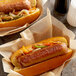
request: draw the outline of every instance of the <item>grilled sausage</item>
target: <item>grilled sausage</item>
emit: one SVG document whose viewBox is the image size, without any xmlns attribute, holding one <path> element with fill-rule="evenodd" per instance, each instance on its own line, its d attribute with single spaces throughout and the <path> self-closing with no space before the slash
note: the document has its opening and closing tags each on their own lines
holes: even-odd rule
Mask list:
<svg viewBox="0 0 76 76">
<path fill-rule="evenodd" d="M 19 11 L 23 9 L 30 9 L 31 8 L 31 4 L 29 0 L 1 0 L 0 3 L 0 12 L 8 13 L 14 11 L 12 10 Z"/>
<path fill-rule="evenodd" d="M 68 49 L 66 44 L 64 43 L 51 43 L 53 44 L 49 46 L 41 49 L 28 54 L 23 54 L 23 55 L 18 57 L 17 59 L 18 63 L 19 63 L 23 66 L 21 67 L 26 67 L 36 63 L 41 62 L 50 58 L 54 57 L 65 54 L 67 50 Z"/>
</svg>

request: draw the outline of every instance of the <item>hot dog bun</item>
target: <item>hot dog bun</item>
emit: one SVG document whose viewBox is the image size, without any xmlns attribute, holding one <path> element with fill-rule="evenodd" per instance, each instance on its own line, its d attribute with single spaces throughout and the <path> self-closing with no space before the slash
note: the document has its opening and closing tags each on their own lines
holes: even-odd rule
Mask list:
<svg viewBox="0 0 76 76">
<path fill-rule="evenodd" d="M 39 17 L 40 13 L 40 9 L 36 8 L 30 10 L 35 12 L 32 12 L 28 15 L 22 17 L 15 20 L 4 22 L 0 22 L 0 28 L 7 27 L 17 27 L 22 26 L 27 23 L 31 23 Z"/>
<path fill-rule="evenodd" d="M 33 76 L 41 74 L 48 71 L 56 68 L 63 64 L 64 62 L 72 56 L 72 50 L 70 49 L 68 49 L 68 53 L 64 54 L 65 55 L 58 56 L 43 62 L 33 65 L 29 67 L 23 69 L 17 70 L 15 71 L 23 75 L 24 76 Z"/>
<path fill-rule="evenodd" d="M 67 47 L 68 44 L 66 39 L 63 37 L 52 37 L 54 38 L 50 38 L 34 44 L 24 47 L 26 46 L 24 46 L 20 49 L 12 54 L 11 59 L 12 64 L 15 66 L 14 71 L 15 71 L 23 75 L 24 76 L 33 76 L 41 74 L 45 72 L 56 68 L 61 65 L 68 59 L 72 56 L 72 50 Z M 37 49 L 37 48 L 34 47 L 34 46 L 38 47 L 39 48 L 40 48 L 41 49 L 36 50 L 35 49 Z M 32 47 L 35 48 L 31 52 L 31 49 Z M 46 47 L 42 46 L 41 45 L 41 44 L 43 45 L 47 45 Z M 40 46 L 36 46 L 39 45 L 40 45 Z M 43 47 L 41 48 L 40 47 Z"/>
<path fill-rule="evenodd" d="M 24 47 L 23 47 L 14 53 L 11 57 L 11 61 L 14 66 L 17 67 L 21 68 L 23 66 L 24 67 L 29 66 L 36 63 L 46 60 L 50 58 L 56 57 L 57 56 L 62 55 L 66 53 L 67 53 L 67 48 L 68 50 L 67 45 L 67 40 L 63 37 L 54 37 L 56 38 L 52 38 L 45 40 L 44 40 L 38 43 L 35 43 L 35 44 Z M 32 53 L 27 54 L 32 48 L 33 45 L 45 44 L 46 42 L 47 44 L 50 43 L 51 45 L 42 49 L 39 50 Z M 23 61 L 22 60 L 27 60 L 25 61 L 27 62 Z M 21 63 L 21 61 L 22 61 L 24 63 Z M 42 54 L 43 53 L 45 54 Z M 34 62 L 31 62 L 32 61 Z"/>
</svg>

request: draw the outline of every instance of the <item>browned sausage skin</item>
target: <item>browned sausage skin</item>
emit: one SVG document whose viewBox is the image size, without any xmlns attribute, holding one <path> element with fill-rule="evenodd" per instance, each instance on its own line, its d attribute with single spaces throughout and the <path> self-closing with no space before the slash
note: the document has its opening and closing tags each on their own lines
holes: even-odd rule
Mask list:
<svg viewBox="0 0 76 76">
<path fill-rule="evenodd" d="M 65 54 L 68 49 L 66 44 L 64 43 L 52 43 L 50 46 L 40 49 L 36 51 L 33 51 L 28 54 L 24 54 L 21 56 L 17 57 L 18 63 L 20 63 L 22 67 L 26 67 L 32 65 L 46 60 L 50 58 L 54 57 Z M 63 52 L 64 52 L 64 53 L 63 54 Z"/>
<path fill-rule="evenodd" d="M 27 9 L 27 10 L 31 8 L 31 4 L 29 0 L 12 0 L 12 3 L 11 0 L 6 0 L 8 1 L 3 1 L 1 2 L 0 0 L 0 12 L 8 13 L 14 11 L 12 10 L 19 11 L 23 9 Z"/>
</svg>

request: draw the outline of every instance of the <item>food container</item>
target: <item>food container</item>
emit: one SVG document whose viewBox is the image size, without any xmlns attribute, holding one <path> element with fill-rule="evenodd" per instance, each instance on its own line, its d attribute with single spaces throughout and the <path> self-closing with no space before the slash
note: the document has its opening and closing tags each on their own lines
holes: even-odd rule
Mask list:
<svg viewBox="0 0 76 76">
<path fill-rule="evenodd" d="M 76 45 L 76 40 L 74 40 L 75 36 L 75 34 L 64 26 L 64 24 L 63 24 L 55 18 L 53 16 L 51 17 L 49 9 L 47 9 L 47 16 L 44 17 L 40 20 L 27 29 L 20 33 L 21 36 L 22 37 L 14 41 L 12 41 L 8 43 L 4 44 L 0 46 L 0 53 L 4 58 L 2 59 L 4 71 L 5 72 L 9 73 L 9 75 L 7 76 L 14 76 L 12 75 L 19 76 L 23 76 L 18 73 L 14 71 L 13 70 L 13 66 L 11 65 L 10 58 L 11 54 L 20 48 L 24 45 L 25 46 L 33 43 L 38 42 L 45 39 L 52 37 L 63 36 L 68 40 L 69 46 L 73 51 L 73 54 L 70 60 L 74 60 L 72 59 L 76 58 L 76 50 L 75 43 Z M 65 69 L 64 65 L 68 66 L 66 64 L 67 60 L 64 64 L 59 67 L 55 69 L 45 73 L 39 76 L 60 76 L 63 69 L 64 67 Z M 73 65 L 72 68 L 74 68 Z"/>
</svg>

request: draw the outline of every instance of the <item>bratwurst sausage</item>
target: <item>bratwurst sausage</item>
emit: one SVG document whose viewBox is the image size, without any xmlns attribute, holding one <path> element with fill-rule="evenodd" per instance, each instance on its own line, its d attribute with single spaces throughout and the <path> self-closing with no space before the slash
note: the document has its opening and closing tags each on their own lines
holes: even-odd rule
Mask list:
<svg viewBox="0 0 76 76">
<path fill-rule="evenodd" d="M 17 57 L 17 62 L 21 64 L 20 65 L 23 67 L 26 67 L 34 64 L 37 63 L 41 62 L 50 58 L 54 57 L 65 54 L 68 49 L 66 44 L 64 43 L 51 43 L 51 45 L 47 47 L 34 51 L 34 50 L 31 52 L 27 54 L 23 53 L 23 54 Z"/>
<path fill-rule="evenodd" d="M 31 8 L 31 4 L 29 0 L 0 0 L 0 12 L 8 13 L 14 11 L 12 10 L 19 11 L 23 9 L 30 9 Z"/>
</svg>

